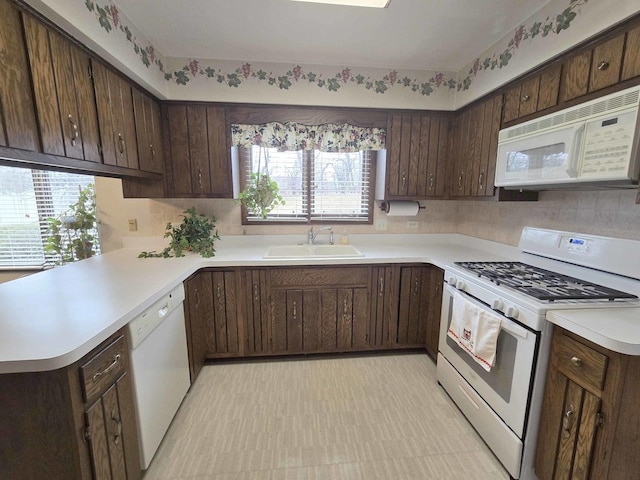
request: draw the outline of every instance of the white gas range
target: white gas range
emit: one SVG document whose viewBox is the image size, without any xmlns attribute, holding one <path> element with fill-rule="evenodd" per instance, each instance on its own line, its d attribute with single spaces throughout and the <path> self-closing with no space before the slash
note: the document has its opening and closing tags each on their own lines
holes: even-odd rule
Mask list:
<svg viewBox="0 0 640 480">
<path fill-rule="evenodd" d="M 468 262 L 463 259 L 445 268 L 445 273 L 437 371 L 438 380 L 514 479 L 536 480 L 533 467 L 538 426 L 550 347 L 552 325 L 544 318 L 548 311 L 564 309 L 605 309 L 613 307 L 640 307 L 640 242 L 630 240 L 524 227 L 519 244 L 520 256 L 515 262 L 489 258 L 487 262 Z M 501 319 L 494 364 L 487 372 L 447 333 L 454 313 L 454 302 L 469 302 L 479 310 L 497 314 Z"/>
</svg>

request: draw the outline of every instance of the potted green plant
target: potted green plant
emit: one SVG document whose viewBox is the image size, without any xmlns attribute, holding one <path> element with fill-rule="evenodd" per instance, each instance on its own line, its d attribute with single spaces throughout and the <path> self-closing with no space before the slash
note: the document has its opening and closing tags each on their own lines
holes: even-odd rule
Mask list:
<svg viewBox="0 0 640 480">
<path fill-rule="evenodd" d="M 173 226 L 171 222 L 167 223 L 164 238 L 170 238 L 170 244 L 161 252 L 150 251 L 150 252 L 143 251 L 137 256 L 141 258 L 161 257 L 164 258 L 184 256 L 184 251 L 189 251 L 197 253 L 206 258 L 214 256 L 215 252 L 214 241 L 220 239 L 218 232 L 215 228 L 216 218 L 196 213 L 195 207 L 191 207 L 183 212 L 183 221 L 177 226 Z"/>
<path fill-rule="evenodd" d="M 257 215 L 264 219 L 266 219 L 269 212 L 280 205 L 284 205 L 285 203 L 282 197 L 279 193 L 279 188 L 277 182 L 273 180 L 266 174 L 258 172 L 256 173 L 251 173 L 250 180 L 245 188 L 238 196 L 239 200 L 244 204 L 248 211 Z"/>
<path fill-rule="evenodd" d="M 80 188 L 78 199 L 74 204 L 70 205 L 68 210 L 56 217 L 47 218 L 48 230 L 44 247 L 45 253 L 53 255 L 57 258 L 56 265 L 60 265 L 91 257 L 98 252 L 97 218 L 94 185 L 90 184 L 85 188 Z"/>
</svg>

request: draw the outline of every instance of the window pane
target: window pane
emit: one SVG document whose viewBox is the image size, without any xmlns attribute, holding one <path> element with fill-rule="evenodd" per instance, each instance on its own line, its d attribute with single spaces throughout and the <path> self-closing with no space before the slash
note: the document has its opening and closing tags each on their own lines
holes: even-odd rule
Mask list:
<svg viewBox="0 0 640 480">
<path fill-rule="evenodd" d="M 0 267 L 9 267 L 42 266 L 45 261 L 40 231 L 40 225 L 31 171 L 30 169 L 0 166 Z"/>
<path fill-rule="evenodd" d="M 370 166 L 369 155 L 365 152 L 339 153 L 320 152 L 315 150 L 313 161 L 313 173 L 311 185 L 311 219 L 349 219 L 355 221 L 368 219 Z"/>
<path fill-rule="evenodd" d="M 79 190 L 94 182 L 93 176 L 61 172 L 34 170 L 23 168 L 0 166 L 0 267 L 40 267 L 46 264 L 51 264 L 57 259 L 44 253 L 44 242 L 46 238 L 48 226 L 47 219 L 64 213 L 78 198 Z"/>
<path fill-rule="evenodd" d="M 248 160 L 250 168 L 247 168 L 247 175 L 246 182 L 251 182 L 250 173 L 267 173 L 271 179 L 277 182 L 279 189 L 279 193 L 283 198 L 286 204 L 278 206 L 268 214 L 271 221 L 279 218 L 289 220 L 306 219 L 307 203 L 307 198 L 305 194 L 306 186 L 306 164 L 304 151 L 293 151 L 279 152 L 274 148 L 266 148 L 254 146 L 249 151 L 251 156 Z M 248 215 L 252 221 L 258 218 L 254 215 Z"/>
</svg>

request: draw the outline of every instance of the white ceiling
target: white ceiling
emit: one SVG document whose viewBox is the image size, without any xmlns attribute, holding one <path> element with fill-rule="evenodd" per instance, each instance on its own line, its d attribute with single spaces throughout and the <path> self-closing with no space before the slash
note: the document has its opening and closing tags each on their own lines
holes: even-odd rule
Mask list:
<svg viewBox="0 0 640 480">
<path fill-rule="evenodd" d="M 115 0 L 122 11 L 164 56 L 224 60 L 253 61 L 426 70 L 458 71 L 493 44 L 546 4 L 550 0 L 392 0 L 386 9 L 348 7 L 281 0 Z"/>
</svg>

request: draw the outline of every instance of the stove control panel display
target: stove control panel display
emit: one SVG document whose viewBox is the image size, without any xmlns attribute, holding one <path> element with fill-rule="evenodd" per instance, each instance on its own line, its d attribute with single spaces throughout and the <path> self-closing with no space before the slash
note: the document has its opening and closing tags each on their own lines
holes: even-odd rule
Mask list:
<svg viewBox="0 0 640 480">
<path fill-rule="evenodd" d="M 561 243 L 560 248 L 570 252 L 581 254 L 590 254 L 592 250 L 593 242 L 591 239 L 571 236 L 562 236 L 561 239 Z"/>
</svg>

